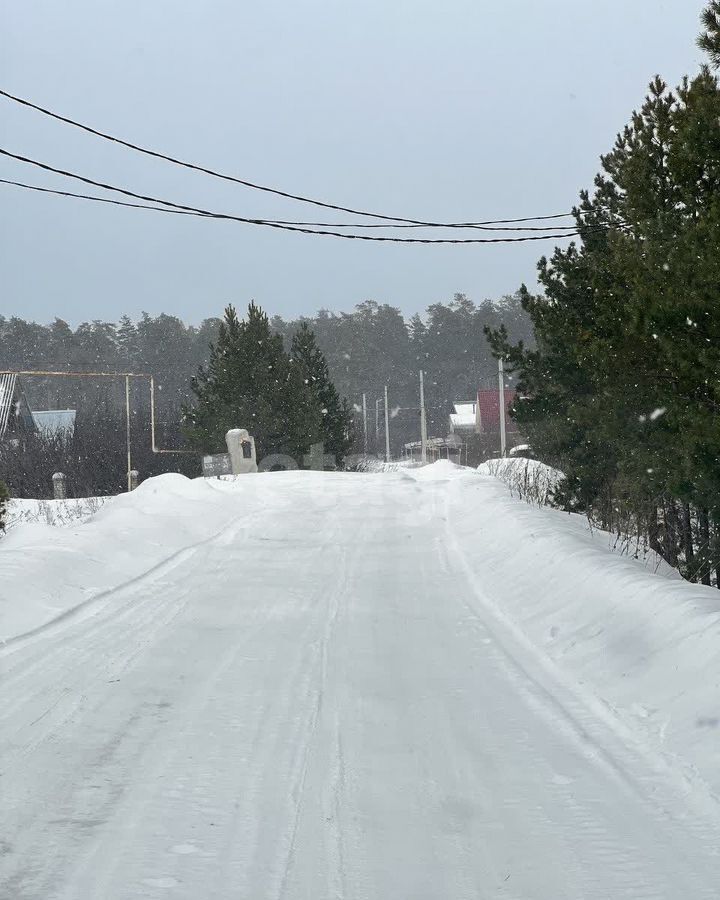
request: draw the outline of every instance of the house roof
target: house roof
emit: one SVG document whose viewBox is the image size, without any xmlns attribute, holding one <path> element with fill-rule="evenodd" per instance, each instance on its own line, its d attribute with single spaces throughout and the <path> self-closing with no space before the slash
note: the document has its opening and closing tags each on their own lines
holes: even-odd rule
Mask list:
<svg viewBox="0 0 720 900">
<path fill-rule="evenodd" d="M 43 411 L 33 410 L 32 415 L 37 429 L 47 435 L 53 435 L 63 432 L 73 433 L 75 425 L 76 410 L 72 409 L 66 409 L 64 410 L 47 410 Z"/>
<path fill-rule="evenodd" d="M 481 432 L 498 432 L 500 428 L 500 411 L 499 392 L 496 388 L 492 390 L 479 390 L 477 397 Z M 506 429 L 513 432 L 517 428 L 507 412 L 510 406 L 514 401 L 516 393 L 513 389 L 506 388 L 504 393 Z"/>
<path fill-rule="evenodd" d="M 471 401 L 459 401 L 453 403 L 455 414 L 463 416 L 464 415 L 475 415 L 476 407 L 476 399 Z"/>
</svg>

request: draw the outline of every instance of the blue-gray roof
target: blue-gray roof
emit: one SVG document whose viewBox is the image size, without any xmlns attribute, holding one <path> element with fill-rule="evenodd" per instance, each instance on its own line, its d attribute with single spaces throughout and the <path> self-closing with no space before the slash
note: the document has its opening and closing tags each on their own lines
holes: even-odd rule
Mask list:
<svg viewBox="0 0 720 900">
<path fill-rule="evenodd" d="M 53 435 L 63 432 L 74 433 L 76 410 L 72 409 L 66 409 L 64 410 L 49 410 L 43 411 L 33 410 L 32 415 L 37 429 L 43 433 Z"/>
</svg>

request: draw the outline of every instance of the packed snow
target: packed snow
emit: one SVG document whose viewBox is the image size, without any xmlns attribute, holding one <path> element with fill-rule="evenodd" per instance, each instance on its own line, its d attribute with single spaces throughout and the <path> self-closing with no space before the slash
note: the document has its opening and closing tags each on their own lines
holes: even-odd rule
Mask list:
<svg viewBox="0 0 720 900">
<path fill-rule="evenodd" d="M 0 541 L 0 765 L 4 826 L 0 854 L 0 897 L 27 900 L 128 900 L 138 898 L 357 898 L 571 900 L 716 898 L 720 874 L 719 678 L 720 632 L 717 591 L 656 575 L 631 560 L 612 553 L 574 516 L 521 502 L 494 476 L 447 464 L 376 474 L 300 472 L 270 473 L 220 481 L 161 476 L 104 506 L 89 520 L 62 528 L 21 524 Z"/>
</svg>

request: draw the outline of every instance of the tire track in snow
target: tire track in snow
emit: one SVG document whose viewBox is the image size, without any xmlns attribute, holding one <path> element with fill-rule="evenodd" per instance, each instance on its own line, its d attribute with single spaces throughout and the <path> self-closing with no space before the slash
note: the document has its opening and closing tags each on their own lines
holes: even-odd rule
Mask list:
<svg viewBox="0 0 720 900">
<path fill-rule="evenodd" d="M 28 707 L 29 694 L 24 685 L 40 685 L 40 694 L 61 684 L 67 692 L 66 680 L 83 683 L 89 681 L 92 675 L 119 675 L 123 664 L 130 664 L 134 655 L 141 652 L 152 639 L 152 635 L 163 628 L 178 615 L 190 598 L 191 588 L 178 593 L 171 592 L 163 578 L 213 545 L 236 539 L 248 526 L 244 522 L 232 529 L 225 529 L 194 545 L 181 551 L 144 573 L 92 599 L 89 603 L 104 601 L 94 614 L 65 615 L 30 634 L 30 643 L 19 642 L 12 647 L 9 662 L 13 661 L 16 654 L 20 657 L 14 666 L 9 666 L 6 657 L 0 689 L 5 696 L 15 696 L 15 703 L 4 701 L 0 718 L 0 733 L 7 737 L 5 722 L 12 721 L 19 709 Z M 121 602 L 110 607 L 110 600 L 119 598 Z M 140 590 L 146 585 L 151 589 L 146 591 Z"/>
<path fill-rule="evenodd" d="M 232 524 L 232 519 L 211 536 L 178 550 L 144 571 L 121 583 L 87 598 L 39 626 L 4 640 L 0 641 L 0 661 L 19 650 L 60 630 L 94 614 L 94 607 L 106 607 L 112 598 L 127 591 L 149 579 L 167 574 L 193 556 L 200 550 L 226 536 L 228 529 Z"/>
<path fill-rule="evenodd" d="M 52 695 L 52 678 L 78 686 L 86 698 L 69 722 L 38 705 L 42 717 L 23 733 L 51 726 L 50 740 L 29 753 L 17 769 L 18 791 L 2 797 L 9 824 L 28 806 L 28 829 L 17 829 L 17 848 L 0 861 L 0 892 L 15 900 L 170 900 L 265 900 L 490 899 L 574 900 L 629 896 L 646 900 L 716 900 L 709 873 L 719 871 L 706 835 L 689 819 L 663 816 L 655 802 L 639 803 L 631 753 L 588 708 L 566 691 L 484 605 L 491 604 L 451 546 L 453 522 L 443 522 L 452 485 L 411 485 L 395 478 L 330 478 L 316 509 L 311 500 L 319 479 L 278 480 L 293 486 L 287 512 L 271 508 L 250 541 L 211 545 L 206 554 L 131 589 L 136 605 L 104 627 L 105 611 L 11 656 L 18 680 L 29 662 L 44 664 L 13 690 Z M 592 741 L 605 747 L 632 783 L 626 785 L 596 754 Z M 183 604 L 180 613 L 163 625 L 152 616 L 167 601 Z M 566 708 L 592 740 L 587 744 L 567 719 Z M 640 786 L 647 795 L 659 781 L 653 772 Z M 114 671 L 123 673 L 116 687 L 99 680 Z M 179 599 L 195 569 L 195 591 Z M 91 684 L 71 664 L 80 659 Z"/>
<path fill-rule="evenodd" d="M 289 881 L 294 862 L 300 821 L 303 812 L 307 778 L 312 754 L 316 749 L 315 744 L 319 723 L 324 711 L 326 688 L 328 680 L 329 649 L 340 610 L 341 599 L 346 596 L 357 566 L 362 533 L 355 536 L 354 551 L 350 560 L 344 548 L 338 563 L 340 578 L 328 595 L 328 608 L 327 619 L 319 650 L 317 685 L 314 690 L 315 696 L 306 730 L 306 737 L 303 743 L 300 769 L 292 794 L 296 797 L 288 848 L 276 900 L 285 900 L 288 890 Z M 344 880 L 342 841 L 339 812 L 340 793 L 339 786 L 342 782 L 342 762 L 339 724 L 335 710 L 333 720 L 335 735 L 336 766 L 333 775 L 337 782 L 333 793 L 335 804 L 335 814 L 331 819 L 336 855 L 334 862 L 335 872 L 328 872 L 330 879 L 341 884 Z"/>
<path fill-rule="evenodd" d="M 181 596 L 164 581 L 154 579 L 152 592 L 142 590 L 148 582 L 135 584 L 129 589 L 133 595 L 121 615 L 85 621 L 69 635 L 63 629 L 61 641 L 49 647 L 49 658 L 56 663 L 55 669 L 47 664 L 48 656 L 43 656 L 35 670 L 22 672 L 22 676 L 41 685 L 40 694 L 57 681 L 66 681 L 70 670 L 77 685 L 96 681 L 94 675 L 110 666 L 127 668 L 130 663 L 128 649 L 139 638 L 141 646 L 132 649 L 132 658 L 144 659 L 143 653 L 153 647 L 157 637 L 163 635 L 169 623 L 180 616 L 193 596 L 192 586 Z M 203 697 L 210 697 L 236 663 L 245 659 L 242 653 L 246 643 L 259 637 L 253 623 L 259 622 L 261 629 L 272 629 L 276 623 L 260 604 L 244 620 L 243 640 L 236 642 L 219 664 L 213 659 L 213 675 L 194 684 L 189 681 L 183 699 L 187 713 L 184 724 L 191 728 L 204 705 Z M 88 711 L 81 710 L 82 695 L 64 717 L 53 719 L 42 738 L 32 741 L 18 739 L 21 760 L 29 758 L 65 724 L 76 732 L 82 720 L 70 721 L 79 712 L 85 715 Z M 183 752 L 184 744 L 180 741 L 170 749 L 163 741 L 153 769 L 160 784 L 167 765 L 172 763 L 172 757 Z M 248 527 L 247 520 L 242 526 L 216 537 L 214 544 L 219 553 L 223 544 L 237 543 L 242 547 L 241 560 L 246 550 L 245 541 L 237 542 L 238 534 Z M 153 726 L 140 735 L 143 744 L 132 749 L 139 767 L 148 747 L 153 755 L 152 744 L 157 729 Z M 222 585 L 227 558 L 219 556 L 210 570 L 204 563 L 207 579 L 212 584 Z M 115 859 L 119 865 L 118 848 L 114 840 L 112 851 L 103 843 L 100 869 L 111 867 Z M 136 740 L 131 728 L 118 716 L 117 732 L 125 743 Z M 134 794 L 131 821 L 135 821 L 147 798 L 142 794 Z M 54 856 L 51 844 L 43 857 L 44 869 L 51 870 Z M 108 808 L 97 811 L 96 819 L 110 815 Z M 15 691 L 24 693 L 23 685 L 16 679 L 13 685 Z M 73 663 L 68 667 L 64 651 L 70 651 Z M 112 772 L 107 776 L 115 780 L 124 776 L 119 772 Z M 99 896 L 103 893 L 80 894 L 76 897 Z M 138 616 L 139 609 L 147 612 L 147 617 Z M 132 712 L 129 724 L 138 720 Z M 122 798 L 116 795 L 112 800 L 113 805 Z M 104 688 L 110 697 L 114 688 Z M 142 720 L 148 716 L 141 706 Z M 45 894 L 40 890 L 35 896 L 44 898 Z M 93 769 L 96 765 L 88 761 L 87 768 Z M 7 767 L 8 753 L 2 758 Z M 150 621 L 154 623 L 154 629 L 147 628 Z M 38 647 L 32 646 L 31 651 L 36 654 Z M 126 838 L 132 840 L 132 829 Z M 119 746 L 119 737 L 112 740 Z"/>
<path fill-rule="evenodd" d="M 145 580 L 136 580 L 125 589 L 139 595 L 111 615 L 82 620 L 74 631 L 51 632 L 47 638 L 61 638 L 48 646 L 13 678 L 0 685 L 3 711 L 0 784 L 4 785 L 3 802 L 9 812 L 15 793 L 14 769 L 19 768 L 20 784 L 30 761 L 38 753 L 52 754 L 57 735 L 69 728 L 77 735 L 86 717 L 88 696 L 99 691 L 111 698 L 115 689 L 107 686 L 109 674 L 119 675 L 151 646 L 155 636 L 179 616 L 192 597 L 192 587 L 181 594 L 167 589 L 168 585 L 155 576 Z M 139 756 L 148 742 L 153 740 L 160 724 L 157 720 L 149 730 L 137 732 L 136 726 L 149 718 L 158 718 L 154 703 L 141 700 L 138 705 L 118 714 L 113 735 L 96 745 L 89 735 L 87 745 L 80 735 L 76 740 L 85 757 L 84 768 L 88 773 L 108 769 L 107 788 L 86 793 L 83 802 L 73 796 L 74 781 L 54 786 L 48 800 L 58 808 L 83 808 L 84 814 L 78 821 L 100 822 L 122 796 L 123 763 L 120 769 L 115 761 L 128 745 L 136 744 L 129 753 Z M 37 821 L 41 828 L 44 810 L 22 805 L 14 808 L 21 818 L 16 827 L 18 833 L 31 832 Z M 46 840 L 43 856 L 43 871 L 49 873 L 61 863 L 62 847 L 57 841 Z M 234 539 L 244 526 L 211 537 L 215 546 Z M 16 896 L 22 880 L 14 882 L 2 875 L 0 886 L 14 884 L 12 896 Z M 0 860 L 0 871 L 5 871 L 12 862 L 12 855 Z M 39 700 L 45 710 L 38 716 L 33 713 Z M 153 591 L 140 590 L 148 581 L 153 585 Z M 5 697 L 15 695 L 16 703 L 5 702 Z M 28 650 L 36 655 L 39 649 L 34 643 Z M 198 550 L 206 548 L 208 543 L 204 540 Z M 50 896 L 39 891 L 35 896 Z M 85 778 L 85 771 L 76 774 Z"/>
<path fill-rule="evenodd" d="M 279 659 L 276 671 L 281 677 L 281 690 L 258 697 L 258 708 L 245 707 L 248 728 L 254 730 L 246 764 L 231 770 L 232 746 L 227 744 L 226 725 L 219 733 L 220 744 L 205 757 L 204 765 L 217 769 L 217 777 L 227 778 L 224 799 L 239 798 L 226 814 L 206 807 L 207 789 L 184 753 L 196 744 L 196 729 L 204 721 L 221 723 L 223 714 L 216 707 L 215 695 L 224 696 L 224 681 L 236 682 L 242 675 L 243 655 L 236 655 L 223 670 L 223 675 L 212 679 L 216 687 L 201 693 L 208 698 L 207 704 L 193 700 L 188 709 L 186 735 L 175 738 L 171 749 L 163 744 L 156 752 L 149 746 L 150 758 L 143 757 L 142 766 L 150 785 L 171 773 L 181 773 L 183 803 L 202 804 L 197 808 L 200 819 L 210 817 L 216 820 L 215 836 L 223 839 L 214 852 L 215 865 L 205 887 L 207 897 L 224 896 L 232 883 L 241 896 L 260 896 L 274 880 L 272 871 L 293 870 L 287 856 L 293 814 L 288 810 L 284 799 L 295 790 L 296 800 L 291 807 L 301 819 L 306 795 L 305 784 L 298 784 L 301 763 L 305 772 L 316 746 L 308 731 L 309 717 L 300 728 L 293 727 L 294 710 L 319 707 L 318 718 L 326 712 L 324 683 L 327 678 L 327 657 L 338 606 L 347 585 L 346 550 L 333 544 L 313 546 L 311 555 L 303 563 L 314 576 L 306 578 L 297 590 L 298 606 L 293 614 L 303 625 L 303 634 L 295 632 L 299 652 L 290 659 Z M 80 873 L 72 878 L 68 898 L 102 895 L 103 888 L 119 876 L 123 857 L 132 852 L 138 837 L 130 830 L 109 850 L 101 840 L 94 861 L 86 860 Z M 158 820 L 160 798 L 154 791 L 126 796 L 113 817 L 121 822 L 140 819 L 161 822 L 169 816 L 166 810 Z M 270 646 L 274 629 L 287 627 L 270 606 L 254 638 L 263 646 Z M 267 828 L 281 808 L 273 810 L 272 797 L 287 779 L 288 784 L 271 844 L 267 844 Z M 294 748 L 286 769 L 270 770 L 267 766 L 288 748 Z M 328 592 L 327 581 L 320 577 L 325 570 L 340 578 L 335 591 Z M 161 878 L 180 878 L 179 871 L 166 867 Z M 256 538 L 258 548 L 270 553 L 267 538 Z M 104 869 L 101 880 L 89 874 Z M 178 721 L 173 720 L 173 733 L 177 733 Z M 325 657 L 325 674 L 319 679 Z M 197 864 L 200 856 L 187 857 Z M 284 547 L 292 546 L 292 541 L 283 541 Z M 285 526 L 292 533 L 292 521 Z"/>
</svg>

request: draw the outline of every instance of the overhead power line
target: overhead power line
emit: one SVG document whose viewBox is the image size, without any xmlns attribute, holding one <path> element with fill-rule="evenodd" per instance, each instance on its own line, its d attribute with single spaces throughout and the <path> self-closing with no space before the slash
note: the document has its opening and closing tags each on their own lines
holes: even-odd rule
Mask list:
<svg viewBox="0 0 720 900">
<path fill-rule="evenodd" d="M 217 212 L 178 203 L 138 193 L 61 169 L 39 161 L 0 148 L 0 155 L 94 186 L 153 204 L 157 204 L 170 209 L 162 211 L 179 211 L 207 218 L 220 219 L 302 233 L 337 237 L 343 239 L 357 240 L 371 242 L 429 244 L 483 244 L 514 243 L 566 238 L 577 236 L 580 232 L 488 238 L 406 238 L 391 236 L 363 235 L 284 224 L 274 220 L 251 218 Z M 102 199 L 82 195 L 81 199 L 97 200 Z M 116 205 L 131 205 L 105 199 Z M 70 197 L 69 192 L 56 192 Z M 17 182 L 15 186 L 26 187 L 21 183 Z M 33 190 L 35 186 L 26 186 Z M 50 189 L 42 189 L 48 193 Z"/>
<path fill-rule="evenodd" d="M 93 135 L 148 156 L 255 190 L 320 207 L 363 217 L 379 219 L 389 222 L 431 228 L 465 228 L 517 224 L 527 222 L 553 220 L 568 218 L 574 214 L 568 212 L 559 214 L 491 220 L 476 222 L 457 222 L 441 223 L 381 214 L 330 203 L 259 184 L 196 164 L 188 162 L 160 152 L 143 147 L 60 114 L 27 100 L 0 89 L 0 96 L 59 121 L 82 130 Z"/>
<path fill-rule="evenodd" d="M 104 197 L 50 188 L 9 179 L 0 178 L 0 185 L 12 186 L 35 192 L 70 198 L 78 199 L 129 208 L 142 209 L 173 214 L 209 218 L 213 218 L 213 214 L 197 212 L 185 209 L 168 208 L 149 204 L 127 202 Z M 327 223 L 297 222 L 289 222 L 281 220 L 257 220 L 257 223 L 269 224 L 286 225 L 328 227 L 346 227 Z M 607 229 L 607 225 L 585 226 L 584 231 L 589 231 Z M 365 225 L 366 228 L 387 227 L 382 225 Z M 549 228 L 535 229 L 541 231 L 549 231 L 554 230 Z M 362 223 L 356 223 L 355 227 L 363 227 Z M 414 228 L 418 226 L 403 226 Z"/>
<path fill-rule="evenodd" d="M 107 198 L 49 188 L 8 179 L 0 179 L 0 184 L 12 186 L 36 192 L 71 198 L 80 199 L 130 208 L 136 208 L 171 214 L 196 216 L 201 214 L 177 209 L 172 209 L 146 204 L 134 203 Z"/>
</svg>

